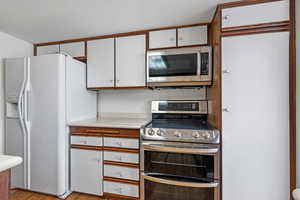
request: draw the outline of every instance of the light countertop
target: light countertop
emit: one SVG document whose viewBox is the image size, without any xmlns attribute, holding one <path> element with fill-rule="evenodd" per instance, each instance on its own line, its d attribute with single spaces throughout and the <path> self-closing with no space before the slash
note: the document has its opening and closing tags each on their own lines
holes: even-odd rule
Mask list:
<svg viewBox="0 0 300 200">
<path fill-rule="evenodd" d="M 22 161 L 23 161 L 21 157 L 16 156 L 0 155 L 0 172 L 7 170 L 16 166 L 22 163 Z"/>
<path fill-rule="evenodd" d="M 73 126 L 92 127 L 115 128 L 116 128 L 139 129 L 151 121 L 151 118 L 144 115 L 138 115 L 119 113 L 121 114 L 102 114 L 100 118 L 96 119 L 97 118 L 83 120 L 75 121 L 68 123 L 69 126 Z"/>
</svg>

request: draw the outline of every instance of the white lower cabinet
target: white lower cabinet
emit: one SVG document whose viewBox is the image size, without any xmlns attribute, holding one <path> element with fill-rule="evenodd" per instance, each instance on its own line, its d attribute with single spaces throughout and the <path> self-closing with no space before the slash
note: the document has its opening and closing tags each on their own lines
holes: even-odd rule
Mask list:
<svg viewBox="0 0 300 200">
<path fill-rule="evenodd" d="M 223 108 L 222 121 L 222 149 L 223 171 L 222 184 L 223 200 L 277 200 L 290 199 L 290 194 L 289 189 L 290 185 L 289 162 L 289 33 L 286 32 L 272 33 L 228 37 L 222 38 L 222 104 Z"/>
<path fill-rule="evenodd" d="M 103 194 L 103 172 L 102 165 L 103 167 L 102 151 L 98 151 L 78 149 L 73 148 L 71 151 L 71 190 L 73 191 L 91 194 L 102 196 Z"/>
<path fill-rule="evenodd" d="M 119 166 L 110 165 L 104 164 L 104 176 L 109 177 L 117 178 L 121 179 L 125 179 L 137 181 L 139 180 L 139 168 L 134 168 Z"/>
<path fill-rule="evenodd" d="M 139 163 L 139 154 L 133 153 L 127 153 L 111 151 L 104 151 L 104 160 L 118 162 L 130 163 L 137 164 Z"/>
<path fill-rule="evenodd" d="M 104 181 L 104 192 L 108 193 L 121 195 L 126 196 L 134 197 L 138 198 L 139 196 L 139 189 L 138 185 L 128 184 L 113 182 L 108 181 Z"/>
</svg>

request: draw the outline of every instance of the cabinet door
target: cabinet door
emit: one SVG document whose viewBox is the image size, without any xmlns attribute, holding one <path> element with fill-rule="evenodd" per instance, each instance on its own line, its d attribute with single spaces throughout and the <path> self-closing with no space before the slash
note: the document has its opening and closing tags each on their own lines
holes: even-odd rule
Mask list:
<svg viewBox="0 0 300 200">
<path fill-rule="evenodd" d="M 185 46 L 194 45 L 207 44 L 207 27 L 206 25 L 204 26 L 198 26 L 183 28 L 178 29 L 178 46 Z"/>
<path fill-rule="evenodd" d="M 37 47 L 37 56 L 41 55 L 54 54 L 58 54 L 59 52 L 59 45 L 49 45 L 47 46 L 41 46 Z"/>
<path fill-rule="evenodd" d="M 102 168 L 103 164 L 102 157 L 102 151 L 96 151 L 76 149 L 72 149 L 71 152 L 71 190 L 73 191 L 91 194 L 98 195 L 103 195 L 102 183 L 103 175 Z"/>
<path fill-rule="evenodd" d="M 62 44 L 60 46 L 60 52 L 69 54 L 70 56 L 75 57 L 80 57 L 85 56 L 85 43 L 83 42 L 76 42 L 72 43 L 68 43 Z"/>
<path fill-rule="evenodd" d="M 230 8 L 222 9 L 222 28 L 249 25 L 266 23 L 286 21 L 289 20 L 289 0 L 285 0 L 281 1 L 278 1 L 266 3 L 255 4 L 246 6 L 242 6 Z"/>
<path fill-rule="evenodd" d="M 153 31 L 149 32 L 149 48 L 163 48 L 172 47 L 176 47 L 176 29 L 168 29 L 170 30 Z"/>
<path fill-rule="evenodd" d="M 146 73 L 145 60 L 146 42 L 145 35 L 136 35 L 138 36 L 121 37 L 116 39 L 116 87 L 128 87 L 145 86 L 145 79 Z"/>
<path fill-rule="evenodd" d="M 108 38 L 110 39 L 105 39 L 88 41 L 87 44 L 87 87 L 89 88 L 106 87 L 114 87 L 114 38 Z"/>
<path fill-rule="evenodd" d="M 289 32 L 281 32 L 279 33 L 273 33 L 243 36 L 227 37 L 222 39 L 222 102 L 223 106 L 222 123 L 223 130 L 222 134 L 223 172 L 223 200 L 251 200 L 255 199 L 272 200 L 278 200 L 289 199 Z"/>
</svg>

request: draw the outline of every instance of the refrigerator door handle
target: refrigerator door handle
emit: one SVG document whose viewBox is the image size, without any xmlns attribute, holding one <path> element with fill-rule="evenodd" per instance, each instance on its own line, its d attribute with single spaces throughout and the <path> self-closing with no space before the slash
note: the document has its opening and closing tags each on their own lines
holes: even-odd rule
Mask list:
<svg viewBox="0 0 300 200">
<path fill-rule="evenodd" d="M 27 140 L 25 127 L 24 118 L 23 107 L 24 109 L 23 100 L 24 92 L 26 81 L 26 72 L 24 78 L 24 79 L 21 86 L 20 92 L 18 98 L 18 113 L 21 127 L 23 135 L 23 139 L 24 145 L 23 143 L 24 161 L 23 169 L 24 171 L 24 185 L 26 189 L 28 185 L 27 178 Z M 24 61 L 25 65 L 24 64 L 25 71 L 27 67 L 27 62 L 25 57 Z"/>
</svg>

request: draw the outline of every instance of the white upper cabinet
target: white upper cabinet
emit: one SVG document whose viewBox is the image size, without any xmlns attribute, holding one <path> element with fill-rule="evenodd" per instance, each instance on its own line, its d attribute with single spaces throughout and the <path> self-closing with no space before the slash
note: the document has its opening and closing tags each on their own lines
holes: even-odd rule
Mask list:
<svg viewBox="0 0 300 200">
<path fill-rule="evenodd" d="M 104 39 L 88 41 L 87 44 L 87 87 L 89 88 L 102 87 L 114 87 L 114 38 L 107 38 L 109 39 Z"/>
<path fill-rule="evenodd" d="M 255 4 L 252 5 L 235 7 L 222 9 L 222 28 L 231 27 L 235 27 L 239 26 L 259 24 L 266 23 L 286 21 L 289 20 L 289 0 L 284 0 L 280 1 L 277 1 L 265 3 Z"/>
<path fill-rule="evenodd" d="M 207 25 L 203 25 L 205 26 L 196 26 L 192 27 L 180 28 L 178 30 L 178 46 L 185 46 L 194 45 L 207 44 L 208 42 L 207 35 L 208 37 L 207 29 Z"/>
<path fill-rule="evenodd" d="M 154 31 L 149 32 L 149 48 L 163 48 L 172 47 L 176 47 L 176 29 L 170 29 L 166 30 Z"/>
<path fill-rule="evenodd" d="M 42 55 L 52 54 L 56 54 L 59 53 L 60 49 L 59 51 L 59 45 L 49 45 L 47 46 L 38 46 L 37 49 L 37 56 Z"/>
<path fill-rule="evenodd" d="M 145 86 L 146 83 L 145 78 L 146 74 L 145 67 L 145 62 L 146 40 L 146 35 L 137 35 L 136 36 L 122 37 L 116 38 L 116 86 L 119 87 L 141 86 Z"/>
<path fill-rule="evenodd" d="M 85 56 L 85 43 L 83 42 L 73 42 L 75 43 L 70 43 L 60 44 L 60 52 L 62 53 L 66 53 L 71 56 L 74 57 L 80 57 Z"/>
</svg>

